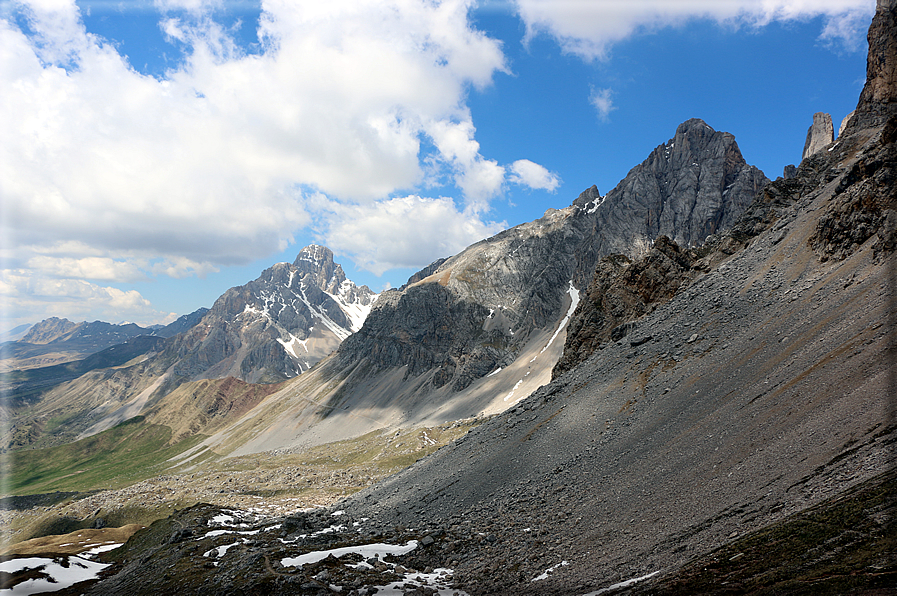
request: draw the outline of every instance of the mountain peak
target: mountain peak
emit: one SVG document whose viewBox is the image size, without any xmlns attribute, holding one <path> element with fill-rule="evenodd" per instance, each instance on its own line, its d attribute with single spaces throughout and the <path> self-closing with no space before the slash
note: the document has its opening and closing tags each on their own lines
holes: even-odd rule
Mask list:
<svg viewBox="0 0 897 596">
<path fill-rule="evenodd" d="M 263 272 L 258 279 L 230 289 L 219 298 L 203 319 L 205 325 L 189 334 L 182 342 L 187 355 L 179 365 L 179 374 L 195 378 L 199 375 L 209 378 L 233 376 L 252 383 L 275 381 L 294 376 L 305 371 L 336 348 L 339 343 L 361 327 L 377 296 L 366 286 L 357 286 L 346 277 L 341 266 L 333 261 L 333 253 L 329 248 L 313 244 L 302 249 L 293 263 L 279 262 Z"/>
<path fill-rule="evenodd" d="M 328 247 L 312 244 L 300 250 L 293 264 L 302 281 L 307 284 L 312 284 L 330 294 L 339 294 L 342 285 L 347 279 L 342 267 L 333 260 L 334 254 Z"/>
<path fill-rule="evenodd" d="M 332 264 L 334 255 L 330 249 L 322 245 L 311 244 L 300 250 L 293 264 L 298 267 L 302 262 L 309 262 L 317 264 Z"/>
<path fill-rule="evenodd" d="M 49 317 L 32 326 L 24 336 L 21 341 L 25 343 L 42 344 L 46 344 L 57 340 L 71 334 L 78 329 L 86 324 L 86 322 L 75 323 L 63 318 L 53 317 Z"/>
</svg>

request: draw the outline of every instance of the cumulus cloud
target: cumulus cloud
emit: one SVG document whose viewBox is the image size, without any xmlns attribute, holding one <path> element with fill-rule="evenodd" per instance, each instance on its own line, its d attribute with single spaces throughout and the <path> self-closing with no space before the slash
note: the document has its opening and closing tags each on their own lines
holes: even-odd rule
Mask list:
<svg viewBox="0 0 897 596">
<path fill-rule="evenodd" d="M 68 281 L 134 281 L 152 275 L 202 275 L 223 266 L 247 263 L 285 248 L 312 220 L 304 198 L 318 192 L 350 212 L 369 211 L 395 195 L 451 183 L 461 190 L 460 210 L 436 200 L 427 210 L 418 205 L 413 212 L 427 215 L 438 205 L 454 219 L 447 247 L 495 228 L 478 220 L 505 183 L 506 167 L 481 154 L 466 101 L 468 89 L 488 86 L 496 72 L 507 70 L 499 42 L 470 26 L 467 14 L 474 0 L 445 0 L 439 3 L 416 0 L 264 0 L 257 27 L 258 53 L 246 53 L 213 17 L 221 0 L 154 0 L 160 27 L 169 42 L 186 52 L 183 63 L 159 78 L 137 72 L 113 44 L 86 31 L 75 0 L 24 0 L 5 7 L 0 19 L 0 173 L 3 209 L 0 227 L 6 258 L 45 280 Z M 356 241 L 357 251 L 369 260 L 382 253 L 386 259 L 370 266 L 380 271 L 408 259 L 375 246 L 365 250 Z"/>
<path fill-rule="evenodd" d="M 499 44 L 467 25 L 468 1 L 456 0 L 433 4 L 410 0 L 310 3 L 266 1 L 258 33 L 265 52 L 245 56 L 210 19 L 164 19 L 165 33 L 192 48 L 185 64 L 162 81 L 134 71 L 114 47 L 86 33 L 73 2 L 25 6 L 33 36 L 27 35 L 9 20 L 1 23 L 3 101 L 0 110 L 3 191 L 9 218 L 27 245 L 48 238 L 85 243 L 112 251 L 128 249 L 189 258 L 199 263 L 224 264 L 248 261 L 273 251 L 310 220 L 300 205 L 301 189 L 315 189 L 335 198 L 356 202 L 374 201 L 425 182 L 419 156 L 421 135 L 458 133 L 460 143 L 439 138 L 437 158 L 448 164 L 460 187 L 479 205 L 496 194 L 503 180 L 504 168 L 479 154 L 470 117 L 462 103 L 467 85 L 488 85 L 494 72 L 505 67 Z M 169 0 L 159 6 L 202 11 L 210 2 Z"/>
<path fill-rule="evenodd" d="M 80 258 L 62 257 L 62 258 L 44 255 L 38 255 L 29 259 L 27 263 L 30 268 L 39 270 L 52 277 L 89 279 L 125 282 L 143 281 L 148 278 L 135 263 L 115 260 L 102 257 L 90 257 Z"/>
<path fill-rule="evenodd" d="M 496 233 L 506 227 L 506 223 L 484 222 L 477 215 L 460 211 L 451 198 L 427 198 L 412 196 L 389 199 L 366 205 L 345 205 L 317 197 L 327 227 L 322 233 L 324 243 L 336 252 L 350 256 L 357 265 L 378 275 L 391 268 L 420 268 L 440 258 L 456 254 L 471 244 Z"/>
<path fill-rule="evenodd" d="M 552 192 L 557 189 L 560 183 L 560 179 L 556 173 L 551 172 L 541 165 L 526 159 L 516 160 L 510 167 L 511 173 L 509 180 L 514 183 L 530 187 L 530 188 L 546 190 Z"/>
<path fill-rule="evenodd" d="M 9 324 L 10 320 L 16 323 L 31 322 L 52 316 L 78 321 L 83 320 L 99 320 L 115 322 L 128 321 L 143 325 L 166 324 L 177 318 L 177 314 L 158 311 L 139 292 L 98 285 L 82 280 L 45 277 L 30 270 L 0 270 L 0 301 L 15 302 L 16 314 L 3 322 Z"/>
<path fill-rule="evenodd" d="M 528 39 L 543 33 L 556 38 L 564 50 L 590 60 L 606 58 L 609 46 L 639 32 L 648 32 L 670 26 L 677 26 L 693 19 L 708 19 L 737 26 L 762 26 L 771 22 L 823 17 L 827 20 L 820 38 L 831 41 L 838 40 L 851 47 L 855 46 L 857 35 L 861 35 L 874 11 L 875 2 L 871 0 L 694 0 L 680 1 L 658 0 L 628 0 L 624 2 L 583 2 L 576 0 L 516 0 L 517 10 L 526 25 Z"/>
</svg>

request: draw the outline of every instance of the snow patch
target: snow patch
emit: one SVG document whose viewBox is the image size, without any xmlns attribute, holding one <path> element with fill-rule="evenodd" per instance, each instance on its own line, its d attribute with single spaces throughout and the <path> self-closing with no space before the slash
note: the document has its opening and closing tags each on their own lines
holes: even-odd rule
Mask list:
<svg viewBox="0 0 897 596">
<path fill-rule="evenodd" d="M 366 559 L 373 557 L 382 558 L 388 554 L 397 555 L 404 555 L 418 547 L 418 541 L 412 540 L 404 545 L 393 545 L 382 543 L 344 547 L 322 551 L 314 551 L 295 557 L 288 557 L 281 560 L 281 564 L 285 567 L 293 566 L 297 567 L 321 561 L 331 555 L 338 558 L 351 553 L 358 553 Z"/>
<path fill-rule="evenodd" d="M 524 379 L 519 380 L 512 389 L 504 399 L 504 401 L 508 401 L 523 382 Z"/>
<path fill-rule="evenodd" d="M 549 575 L 555 570 L 563 566 L 568 566 L 569 564 L 565 559 L 559 563 L 549 568 L 544 572 L 538 576 L 532 579 L 531 582 L 534 582 L 543 580 L 548 579 Z"/>
<path fill-rule="evenodd" d="M 534 356 L 530 362 L 534 362 L 538 355 L 540 355 L 546 351 L 552 344 L 559 334 L 566 326 L 579 303 L 579 290 L 574 287 L 572 279 L 569 283 L 568 293 L 570 297 L 571 301 L 570 307 L 558 326 L 555 332 L 548 342 L 536 356 Z"/>
<path fill-rule="evenodd" d="M 384 586 L 378 586 L 377 594 L 381 596 L 403 596 L 409 592 L 404 586 L 425 587 L 436 590 L 435 594 L 439 596 L 468 596 L 468 593 L 452 588 L 450 584 L 453 573 L 453 569 L 441 568 L 437 568 L 431 574 L 419 573 L 406 573 L 402 580 L 396 581 Z"/>
<path fill-rule="evenodd" d="M 7 560 L 0 563 L 0 571 L 12 574 L 30 569 L 38 572 L 39 576 L 19 583 L 12 587 L 0 590 L 0 594 L 18 595 L 54 592 L 67 588 L 79 582 L 96 579 L 101 571 L 111 564 L 97 562 L 77 556 L 68 556 L 67 565 L 63 566 L 60 556 L 53 559 L 41 557 L 28 557 Z"/>
<path fill-rule="evenodd" d="M 312 305 L 309 301 L 302 286 L 301 285 L 300 290 L 301 295 L 300 299 L 307 307 L 313 317 L 318 319 L 332 332 L 337 336 L 340 341 L 345 340 L 352 332 L 342 327 L 336 323 L 321 309 Z"/>
<path fill-rule="evenodd" d="M 114 543 L 101 545 L 80 553 L 80 556 L 85 557 L 91 557 L 97 554 L 113 550 L 123 545 L 125 543 L 116 543 L 112 542 Z"/>
<path fill-rule="evenodd" d="M 591 214 L 596 212 L 606 199 L 607 195 L 603 197 L 599 195 L 591 202 L 583 208 L 586 208 L 586 213 Z"/>
<path fill-rule="evenodd" d="M 296 344 L 300 345 L 304 348 L 306 353 L 310 353 L 307 346 L 307 340 L 301 340 L 290 333 L 290 339 L 288 342 L 278 337 L 276 341 L 282 345 L 287 353 L 295 359 L 299 358 L 296 352 Z"/>
<path fill-rule="evenodd" d="M 244 543 L 246 540 L 239 540 L 233 543 L 216 547 L 202 554 L 205 557 L 216 558 L 220 558 L 224 556 L 229 549 Z"/>
<path fill-rule="evenodd" d="M 595 596 L 619 589 L 627 587 L 650 578 L 661 572 L 658 570 L 649 574 L 612 585 L 584 595 L 582 596 Z"/>
<path fill-rule="evenodd" d="M 354 288 L 354 284 L 347 279 L 341 284 L 339 293 L 335 294 L 325 293 L 335 301 L 348 319 L 351 332 L 357 332 L 363 325 L 372 308 L 374 301 L 369 304 L 365 305 L 355 302 L 348 302 L 344 297 L 344 293 L 349 288 L 348 284 Z"/>
</svg>

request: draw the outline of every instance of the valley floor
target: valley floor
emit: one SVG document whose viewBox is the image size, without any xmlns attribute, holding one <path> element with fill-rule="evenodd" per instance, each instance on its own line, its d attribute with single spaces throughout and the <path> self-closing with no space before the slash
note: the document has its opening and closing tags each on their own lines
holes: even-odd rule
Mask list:
<svg viewBox="0 0 897 596">
<path fill-rule="evenodd" d="M 148 525 L 157 519 L 168 517 L 173 511 L 201 503 L 244 510 L 272 516 L 286 515 L 295 511 L 315 507 L 325 507 L 404 468 L 464 434 L 483 420 L 472 419 L 434 427 L 427 427 L 369 433 L 365 436 L 296 452 L 269 452 L 220 460 L 191 468 L 175 461 L 172 471 L 119 489 L 87 492 L 60 492 L 39 496 L 4 498 L 0 512 L 3 544 L 0 555 L 8 553 L 30 554 L 27 545 L 20 544 L 26 539 L 53 534 L 57 535 L 92 526 L 122 526 L 133 523 Z"/>
</svg>

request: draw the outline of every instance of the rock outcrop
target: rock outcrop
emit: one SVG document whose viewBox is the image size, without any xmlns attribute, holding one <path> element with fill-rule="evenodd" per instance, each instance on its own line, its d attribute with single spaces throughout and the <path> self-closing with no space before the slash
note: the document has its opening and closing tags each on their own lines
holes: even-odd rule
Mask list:
<svg viewBox="0 0 897 596">
<path fill-rule="evenodd" d="M 858 128 L 865 128 L 880 125 L 887 121 L 897 109 L 897 36 L 893 33 L 897 27 L 897 17 L 895 13 L 896 0 L 878 0 L 876 14 L 867 36 L 869 47 L 867 62 L 866 81 L 851 123 Z"/>
<path fill-rule="evenodd" d="M 822 112 L 818 112 L 813 115 L 813 122 L 808 130 L 807 136 L 802 155 L 802 160 L 822 150 L 834 141 L 834 133 L 832 120 L 830 114 Z"/>
<path fill-rule="evenodd" d="M 670 300 L 682 286 L 686 285 L 700 273 L 698 254 L 692 249 L 682 249 L 665 236 L 661 236 L 643 257 L 634 261 L 623 255 L 610 255 L 600 261 L 583 299 L 579 303 L 569 323 L 563 355 L 553 369 L 553 378 L 558 376 L 580 364 L 605 343 L 624 340 L 633 328 L 629 324 L 657 306 Z M 635 334 L 627 339 L 634 347 L 651 340 L 650 336 Z"/>
<path fill-rule="evenodd" d="M 850 120 L 854 116 L 854 111 L 852 111 L 844 117 L 841 122 L 838 133 L 838 137 L 841 137 Z"/>
<path fill-rule="evenodd" d="M 830 258 L 841 260 L 853 255 L 867 240 L 874 239 L 873 258 L 881 258 L 892 254 L 897 244 L 897 152 L 897 19 L 897 0 L 879 0 L 876 16 L 869 30 L 869 52 L 867 60 L 867 79 L 857 105 L 830 157 L 818 167 L 838 168 L 846 155 L 856 154 L 857 158 L 842 166 L 850 169 L 839 181 L 837 200 L 833 201 L 819 220 L 809 242 L 824 261 Z M 863 146 L 869 135 L 878 135 L 878 142 Z"/>
</svg>

